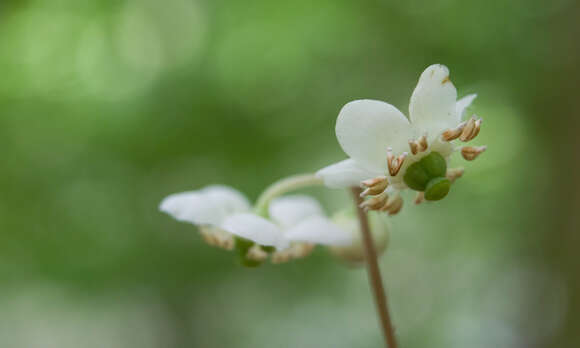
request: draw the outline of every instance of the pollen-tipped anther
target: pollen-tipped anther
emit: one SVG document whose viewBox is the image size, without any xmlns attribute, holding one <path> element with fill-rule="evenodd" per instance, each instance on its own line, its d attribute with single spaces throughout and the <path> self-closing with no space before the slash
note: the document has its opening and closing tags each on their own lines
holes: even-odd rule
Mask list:
<svg viewBox="0 0 580 348">
<path fill-rule="evenodd" d="M 415 155 L 420 152 L 427 150 L 428 146 L 427 136 L 426 135 L 422 135 L 419 139 L 415 140 L 409 140 L 409 146 L 412 154 Z"/>
<path fill-rule="evenodd" d="M 274 252 L 271 257 L 271 263 L 276 264 L 287 262 L 293 259 L 297 259 L 305 257 L 309 255 L 314 250 L 315 246 L 314 244 L 304 243 L 297 243 L 284 250 Z"/>
<path fill-rule="evenodd" d="M 416 141 L 410 140 L 408 141 L 410 149 L 412 154 L 415 155 L 417 154 L 419 150 L 419 146 Z"/>
<path fill-rule="evenodd" d="M 362 202 L 360 205 L 361 208 L 366 211 L 373 210 L 379 210 L 383 208 L 387 203 L 389 196 L 385 193 L 384 192 L 376 196 L 370 198 Z"/>
<path fill-rule="evenodd" d="M 380 210 L 386 212 L 390 215 L 394 215 L 398 213 L 402 208 L 403 204 L 403 200 L 401 196 L 397 194 L 389 199 L 386 203 Z"/>
<path fill-rule="evenodd" d="M 451 184 L 452 183 L 463 175 L 464 171 L 464 168 L 451 168 L 453 169 L 448 169 L 446 173 L 446 178 L 450 180 Z"/>
<path fill-rule="evenodd" d="M 207 227 L 200 227 L 199 231 L 202 237 L 207 244 L 213 246 L 221 248 L 228 250 L 232 250 L 235 244 L 233 236 L 223 231 L 222 231 Z"/>
<path fill-rule="evenodd" d="M 418 140 L 419 147 L 419 151 L 422 152 L 426 150 L 427 150 L 428 146 L 427 136 L 426 135 L 422 135 Z"/>
<path fill-rule="evenodd" d="M 470 161 L 474 160 L 476 158 L 482 153 L 486 150 L 486 146 L 473 147 L 471 146 L 466 146 L 461 149 L 461 153 L 464 159 Z"/>
<path fill-rule="evenodd" d="M 467 123 L 468 122 L 461 122 L 457 127 L 453 128 L 447 130 L 442 133 L 442 139 L 445 141 L 451 141 L 457 139 L 462 133 Z"/>
<path fill-rule="evenodd" d="M 389 173 L 392 176 L 396 176 L 400 170 L 403 163 L 408 154 L 409 153 L 405 152 L 397 157 L 395 159 L 395 157 L 392 153 L 392 149 L 388 147 L 387 154 L 387 161 Z"/>
<path fill-rule="evenodd" d="M 425 201 L 424 192 L 417 192 L 416 196 L 414 200 L 414 203 L 418 205 Z"/>
<path fill-rule="evenodd" d="M 481 128 L 482 120 L 483 119 L 478 119 L 475 123 L 474 131 L 473 132 L 471 136 L 471 139 L 474 139 L 479 133 Z"/>
<path fill-rule="evenodd" d="M 467 122 L 460 136 L 459 137 L 460 140 L 464 142 L 471 140 L 471 136 L 475 129 L 475 119 L 476 118 L 472 117 Z"/>
<path fill-rule="evenodd" d="M 256 244 L 255 243 L 248 251 L 246 255 L 246 258 L 250 260 L 257 261 L 263 261 L 267 258 L 268 254 L 268 253 L 263 250 L 260 245 Z"/>
<path fill-rule="evenodd" d="M 479 134 L 482 122 L 482 120 L 480 119 L 475 120 L 475 116 L 474 116 L 468 120 L 459 138 L 461 141 L 465 142 L 469 141 L 473 139 Z"/>
<path fill-rule="evenodd" d="M 361 197 L 365 197 L 369 195 L 377 195 L 381 193 L 386 189 L 388 185 L 388 179 L 384 176 L 380 176 L 375 178 L 366 180 L 361 182 L 361 186 L 366 189 L 360 194 Z"/>
</svg>

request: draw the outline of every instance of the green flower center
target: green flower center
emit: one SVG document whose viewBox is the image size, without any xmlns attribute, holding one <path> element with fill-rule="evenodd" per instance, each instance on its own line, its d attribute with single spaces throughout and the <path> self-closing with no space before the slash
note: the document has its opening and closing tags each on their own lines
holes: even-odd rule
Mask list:
<svg viewBox="0 0 580 348">
<path fill-rule="evenodd" d="M 409 166 L 403 178 L 404 181 L 411 189 L 424 192 L 425 198 L 427 200 L 434 201 L 442 199 L 448 194 L 451 184 L 451 183 L 446 177 L 447 167 L 446 162 L 442 155 L 436 152 L 433 152 Z"/>
</svg>

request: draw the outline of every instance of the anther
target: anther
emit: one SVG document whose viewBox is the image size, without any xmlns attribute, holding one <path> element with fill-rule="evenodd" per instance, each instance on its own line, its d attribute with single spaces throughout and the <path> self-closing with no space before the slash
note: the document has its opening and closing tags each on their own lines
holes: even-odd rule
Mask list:
<svg viewBox="0 0 580 348">
<path fill-rule="evenodd" d="M 467 123 L 461 134 L 460 139 L 462 141 L 466 142 L 471 140 L 475 138 L 479 133 L 481 128 L 482 120 L 482 119 L 475 120 L 475 117 L 472 117 Z"/>
<path fill-rule="evenodd" d="M 472 135 L 475 129 L 475 118 L 473 117 L 467 121 L 467 123 L 460 136 L 459 139 L 464 142 L 468 141 L 472 139 Z"/>
<path fill-rule="evenodd" d="M 381 211 L 388 212 L 389 215 L 394 215 L 396 214 L 402 209 L 403 201 L 400 195 L 396 195 L 388 200 L 386 204 L 380 209 Z"/>
<path fill-rule="evenodd" d="M 426 150 L 427 150 L 428 146 L 427 137 L 426 135 L 422 135 L 418 140 L 419 146 L 419 150 L 422 152 Z"/>
<path fill-rule="evenodd" d="M 395 157 L 392 153 L 392 149 L 390 147 L 387 151 L 387 161 L 389 173 L 392 176 L 396 176 L 400 170 L 403 163 L 405 159 L 408 154 L 409 153 L 405 152 L 396 158 Z"/>
<path fill-rule="evenodd" d="M 473 132 L 471 136 L 471 139 L 473 139 L 479 134 L 482 122 L 482 119 L 478 119 L 475 123 L 474 131 Z"/>
<path fill-rule="evenodd" d="M 412 154 L 415 155 L 420 152 L 427 150 L 428 146 L 427 136 L 426 135 L 422 135 L 419 139 L 415 140 L 409 140 L 409 146 Z"/>
<path fill-rule="evenodd" d="M 263 261 L 267 258 L 268 254 L 268 253 L 263 250 L 258 244 L 254 244 L 248 251 L 246 255 L 247 258 L 251 260 L 258 261 Z"/>
<path fill-rule="evenodd" d="M 384 176 L 380 176 L 375 178 L 366 180 L 361 182 L 361 186 L 366 189 L 359 195 L 363 197 L 370 195 L 377 195 L 383 192 L 387 188 L 388 184 L 387 178 Z"/>
<path fill-rule="evenodd" d="M 388 198 L 387 194 L 383 192 L 382 194 L 372 197 L 371 198 L 366 200 L 360 204 L 360 206 L 363 210 L 367 211 L 372 210 L 378 210 L 385 206 L 387 202 Z"/>
<path fill-rule="evenodd" d="M 410 140 L 409 141 L 409 146 L 412 154 L 415 155 L 417 154 L 419 150 L 419 146 L 416 141 Z"/>
<path fill-rule="evenodd" d="M 486 150 L 486 146 L 474 147 L 470 146 L 466 146 L 461 149 L 461 153 L 464 159 L 469 161 L 473 160 Z"/>
<path fill-rule="evenodd" d="M 200 233 L 204 241 L 209 245 L 222 248 L 228 250 L 232 250 L 234 247 L 234 240 L 232 236 L 222 231 L 217 231 L 214 229 L 210 229 L 206 227 L 200 227 Z"/>
<path fill-rule="evenodd" d="M 274 252 L 271 257 L 271 263 L 277 264 L 287 262 L 293 259 L 303 258 L 303 257 L 307 256 L 314 250 L 315 246 L 314 244 L 304 243 L 297 243 L 284 250 Z"/>
<path fill-rule="evenodd" d="M 416 205 L 420 204 L 425 201 L 424 193 L 425 192 L 417 192 L 414 202 Z"/>
<path fill-rule="evenodd" d="M 446 178 L 450 180 L 451 184 L 452 183 L 463 175 L 464 171 L 464 168 L 451 168 L 453 169 L 448 169 L 446 173 Z"/>
<path fill-rule="evenodd" d="M 453 128 L 447 130 L 442 133 L 442 139 L 445 141 L 451 141 L 457 139 L 462 133 L 467 123 L 468 122 L 461 122 L 457 127 Z"/>
</svg>

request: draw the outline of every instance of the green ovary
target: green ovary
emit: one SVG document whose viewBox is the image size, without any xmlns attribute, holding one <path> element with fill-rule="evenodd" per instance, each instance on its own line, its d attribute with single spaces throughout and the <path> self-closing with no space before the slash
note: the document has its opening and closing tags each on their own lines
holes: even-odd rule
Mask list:
<svg viewBox="0 0 580 348">
<path fill-rule="evenodd" d="M 438 152 L 433 152 L 409 166 L 403 178 L 404 181 L 411 189 L 424 192 L 425 198 L 427 200 L 433 201 L 442 199 L 448 194 L 451 184 L 451 182 L 445 177 L 447 169 L 446 161 Z"/>
</svg>

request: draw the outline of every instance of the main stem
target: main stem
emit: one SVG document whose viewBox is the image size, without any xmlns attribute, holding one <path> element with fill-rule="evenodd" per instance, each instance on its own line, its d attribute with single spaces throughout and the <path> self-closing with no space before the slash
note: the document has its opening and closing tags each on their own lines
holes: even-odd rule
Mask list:
<svg viewBox="0 0 580 348">
<path fill-rule="evenodd" d="M 376 306 L 381 322 L 381 326 L 388 348 L 397 348 L 397 344 L 391 319 L 389 314 L 386 293 L 383 284 L 377 260 L 377 256 L 369 226 L 367 215 L 365 211 L 360 206 L 363 200 L 360 195 L 362 191 L 359 187 L 353 187 L 352 190 L 353 197 L 357 208 L 357 212 L 364 246 L 367 270 L 369 280 L 373 293 Z"/>
</svg>

